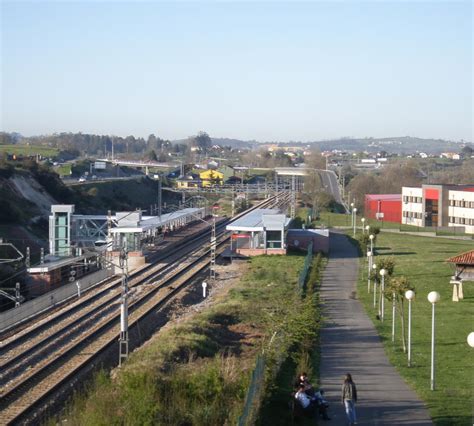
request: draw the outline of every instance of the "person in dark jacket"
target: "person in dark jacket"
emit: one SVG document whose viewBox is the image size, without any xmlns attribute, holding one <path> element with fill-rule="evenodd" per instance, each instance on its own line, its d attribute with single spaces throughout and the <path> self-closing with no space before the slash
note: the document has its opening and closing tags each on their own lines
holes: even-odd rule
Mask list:
<svg viewBox="0 0 474 426">
<path fill-rule="evenodd" d="M 325 420 L 330 420 L 327 411 L 329 405 L 324 398 L 324 391 L 322 390 L 316 391 L 314 387 L 310 383 L 307 374 L 303 371 L 298 377 L 295 382 L 294 386 L 297 392 L 302 386 L 305 393 L 310 399 L 313 405 L 317 408 L 318 412 L 323 418 Z"/>
<path fill-rule="evenodd" d="M 356 414 L 355 405 L 357 402 L 357 392 L 355 383 L 353 381 L 350 372 L 345 375 L 343 386 L 342 384 L 342 396 L 341 394 L 342 402 L 345 407 L 346 415 L 350 426 L 356 424 Z"/>
</svg>

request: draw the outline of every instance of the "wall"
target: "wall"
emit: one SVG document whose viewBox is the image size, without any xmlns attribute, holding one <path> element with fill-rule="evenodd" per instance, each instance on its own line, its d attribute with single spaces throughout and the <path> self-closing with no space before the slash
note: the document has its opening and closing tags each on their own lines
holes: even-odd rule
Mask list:
<svg viewBox="0 0 474 426">
<path fill-rule="evenodd" d="M 401 223 L 402 213 L 402 204 L 401 200 L 389 200 L 367 199 L 365 203 L 365 209 L 364 213 L 366 218 L 377 219 L 377 213 L 383 213 L 383 219 L 379 219 L 382 221 L 398 223 Z"/>
<path fill-rule="evenodd" d="M 13 308 L 7 311 L 0 313 L 0 332 L 1 332 L 20 322 L 33 316 L 70 298 L 77 297 L 77 290 L 76 281 L 65 285 L 53 291 L 47 293 L 37 298 L 24 303 L 17 308 Z M 81 292 L 96 284 L 108 278 L 110 272 L 106 269 L 104 269 L 83 277 L 79 280 L 81 287 Z"/>
</svg>

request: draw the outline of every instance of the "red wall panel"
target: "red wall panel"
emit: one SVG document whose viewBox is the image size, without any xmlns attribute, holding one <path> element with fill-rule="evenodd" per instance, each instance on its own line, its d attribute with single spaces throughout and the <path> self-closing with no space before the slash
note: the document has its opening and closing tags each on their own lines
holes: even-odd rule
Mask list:
<svg viewBox="0 0 474 426">
<path fill-rule="evenodd" d="M 435 200 L 439 200 L 439 190 L 437 189 L 430 189 L 426 188 L 425 191 L 425 199 Z"/>
<path fill-rule="evenodd" d="M 384 215 L 383 221 L 401 223 L 401 200 L 366 200 L 365 205 L 365 218 L 376 219 L 376 213 L 383 213 Z"/>
</svg>

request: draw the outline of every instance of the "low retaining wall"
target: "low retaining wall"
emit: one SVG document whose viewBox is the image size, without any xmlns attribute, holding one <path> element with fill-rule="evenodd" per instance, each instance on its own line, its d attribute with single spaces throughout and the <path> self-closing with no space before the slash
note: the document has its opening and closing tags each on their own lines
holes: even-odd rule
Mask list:
<svg viewBox="0 0 474 426">
<path fill-rule="evenodd" d="M 28 301 L 17 307 L 4 312 L 0 313 L 0 332 L 4 331 L 21 322 L 55 305 L 64 301 L 69 298 L 77 296 L 78 289 L 75 281 L 64 285 L 57 289 L 49 292 L 32 300 Z M 84 276 L 79 279 L 81 292 L 96 284 L 108 278 L 110 275 L 109 269 L 103 269 L 94 273 Z"/>
</svg>

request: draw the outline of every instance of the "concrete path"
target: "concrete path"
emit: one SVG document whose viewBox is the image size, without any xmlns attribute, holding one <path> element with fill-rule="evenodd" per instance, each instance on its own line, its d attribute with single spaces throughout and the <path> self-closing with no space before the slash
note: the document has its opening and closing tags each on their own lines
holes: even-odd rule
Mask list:
<svg viewBox="0 0 474 426">
<path fill-rule="evenodd" d="M 321 291 L 325 321 L 321 334 L 321 387 L 326 391 L 326 397 L 331 404 L 330 415 L 333 419 L 327 424 L 336 425 L 347 425 L 343 407 L 340 401 L 341 386 L 344 374 L 350 372 L 358 389 L 357 420 L 358 425 L 432 425 L 427 409 L 422 402 L 403 380 L 388 360 L 375 328 L 365 312 L 363 306 L 356 298 L 356 284 L 358 268 L 357 250 L 349 242 L 345 236 L 330 232 L 330 258 L 323 277 Z"/>
</svg>

